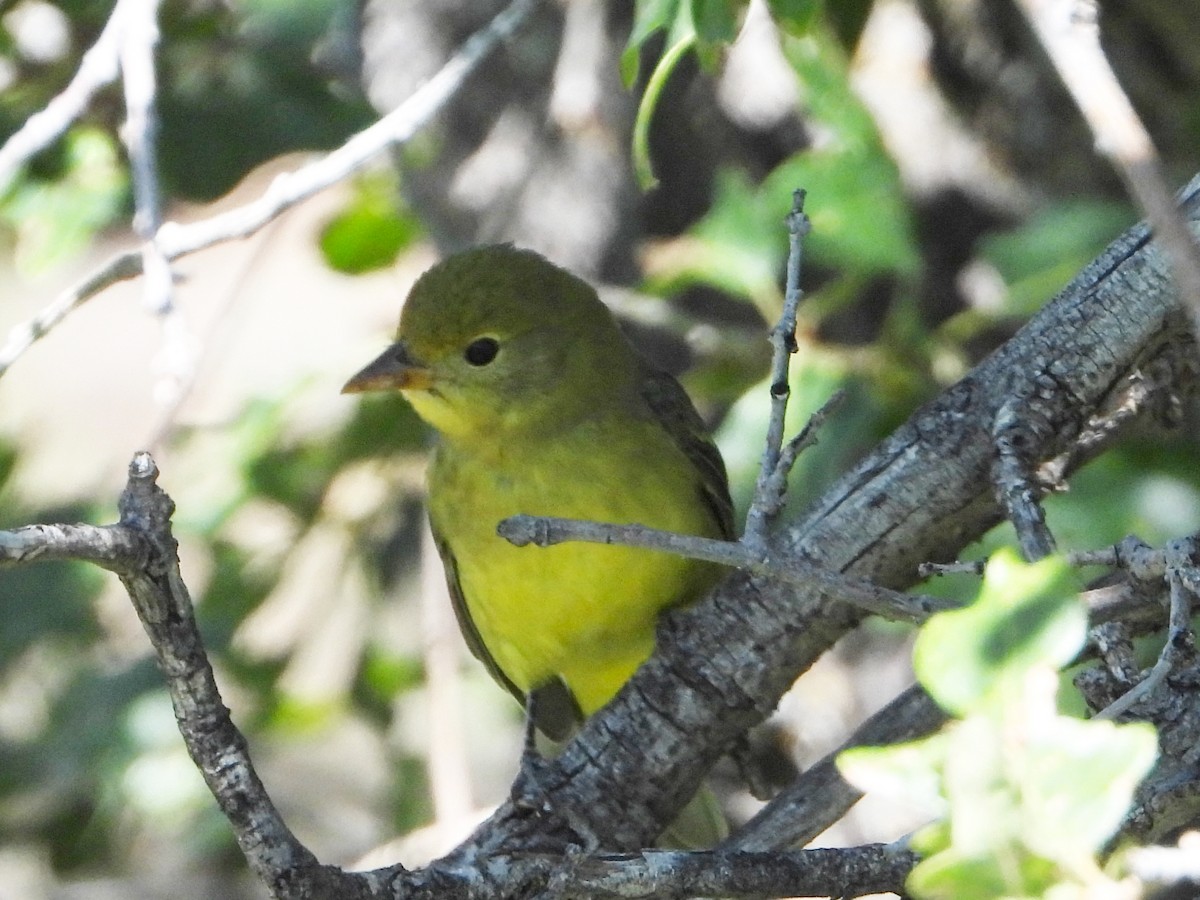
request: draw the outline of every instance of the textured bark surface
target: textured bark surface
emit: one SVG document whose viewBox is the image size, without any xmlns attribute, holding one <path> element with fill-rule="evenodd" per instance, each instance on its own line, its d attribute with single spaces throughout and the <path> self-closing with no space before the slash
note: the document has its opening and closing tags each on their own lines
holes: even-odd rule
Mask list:
<svg viewBox="0 0 1200 900">
<path fill-rule="evenodd" d="M 1194 378 L 1194 342 L 1181 323 L 1163 259 L 1141 226 L 1127 232 L 1012 339 L 955 386 L 924 407 L 832 488 L 812 510 L 781 537 L 779 552 L 899 588 L 915 582 L 918 562 L 951 558 L 999 520 L 1001 513 L 990 478 L 995 418 L 1002 405 L 1016 403 L 1030 426 L 1024 451 L 1030 459 L 1047 464 L 1069 451 L 1070 466 L 1083 463 L 1140 418 L 1128 415 L 1105 433 L 1101 422 L 1113 412 L 1124 385 L 1148 379 L 1173 394 L 1187 390 Z M 734 574 L 707 602 L 673 616 L 662 628 L 659 651 L 605 712 L 593 718 L 566 751 L 539 775 L 539 785 L 519 803 L 506 805 L 452 859 L 547 840 L 547 811 L 570 831 L 614 848 L 644 845 L 694 790 L 703 774 L 741 732 L 765 718 L 791 682 L 861 618 L 855 610 L 818 591 L 762 583 Z M 1194 230 L 1200 227 L 1196 182 L 1185 193 L 1185 212 Z"/>
</svg>

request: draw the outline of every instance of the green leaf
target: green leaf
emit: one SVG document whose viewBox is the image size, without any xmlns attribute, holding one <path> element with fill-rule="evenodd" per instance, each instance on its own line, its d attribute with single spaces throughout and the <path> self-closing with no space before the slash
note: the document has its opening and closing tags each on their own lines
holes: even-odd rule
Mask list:
<svg viewBox="0 0 1200 900">
<path fill-rule="evenodd" d="M 727 44 L 733 41 L 737 34 L 739 21 L 739 13 L 748 3 L 735 0 L 690 0 L 692 21 L 697 35 L 701 42 L 712 44 Z"/>
<path fill-rule="evenodd" d="M 918 270 L 920 258 L 899 173 L 882 142 L 872 117 L 851 87 L 849 61 L 835 34 L 827 27 L 812 27 L 801 37 L 784 34 L 780 47 L 796 74 L 812 127 L 819 138 L 812 149 L 796 154 L 771 173 L 763 184 L 763 190 L 789 195 L 795 187 L 807 188 L 810 200 L 806 208 L 814 226 L 805 250 L 823 263 L 857 272 L 912 274 Z"/>
<path fill-rule="evenodd" d="M 1013 231 L 991 235 L 981 242 L 981 256 L 995 266 L 1009 288 L 1004 314 L 1027 316 L 1038 310 L 1077 272 L 1092 259 L 1121 231 L 1133 224 L 1136 217 L 1128 204 L 1092 201 L 1070 201 L 1057 204 L 1039 212 Z"/>
<path fill-rule="evenodd" d="M 326 261 L 334 270 L 348 274 L 359 274 L 391 266 L 402 251 L 420 235 L 420 225 L 415 218 L 400 208 L 398 196 L 391 178 L 384 175 L 368 175 L 355 182 L 353 197 L 343 210 L 325 225 L 319 239 L 319 246 Z"/>
<path fill-rule="evenodd" d="M 669 29 L 679 15 L 681 0 L 637 0 L 631 32 L 620 62 L 621 74 L 626 87 L 631 88 L 638 77 L 640 53 L 647 41 L 661 30 Z"/>
<path fill-rule="evenodd" d="M 806 254 L 825 265 L 859 273 L 913 275 L 919 270 L 920 260 L 907 205 L 895 166 L 880 147 L 865 152 L 844 146 L 803 152 L 794 156 L 771 173 L 763 184 L 763 192 L 787 197 L 795 186 L 809 190 L 808 212 L 813 226 L 805 243 Z"/>
<path fill-rule="evenodd" d="M 657 185 L 657 179 L 653 172 L 649 142 L 650 127 L 655 109 L 670 76 L 683 56 L 695 47 L 696 39 L 694 31 L 686 30 L 663 53 L 649 79 L 637 112 L 633 132 L 633 158 L 636 176 L 640 186 L 646 192 Z"/>
<path fill-rule="evenodd" d="M 425 675 L 421 660 L 413 656 L 403 655 L 386 648 L 372 646 L 367 648 L 360 673 L 361 684 L 381 700 L 391 703 L 399 693 L 415 689 L 423 683 Z"/>
<path fill-rule="evenodd" d="M 802 36 L 813 26 L 824 5 L 822 0 L 768 0 L 768 7 L 777 26 L 782 30 L 794 36 Z"/>
<path fill-rule="evenodd" d="M 698 243 L 697 252 L 689 256 L 689 274 L 734 294 L 752 298 L 767 317 L 777 308 L 780 296 L 779 275 L 787 254 L 787 236 L 783 223 L 791 202 L 791 192 L 770 193 L 752 184 L 744 171 L 727 169 L 717 172 L 714 201 L 708 214 L 691 229 L 691 235 Z"/>
<path fill-rule="evenodd" d="M 644 191 L 657 186 L 650 155 L 649 133 L 655 110 L 666 85 L 679 62 L 687 53 L 695 51 L 701 64 L 711 69 L 719 57 L 719 51 L 736 37 L 741 15 L 747 5 L 747 0 L 639 0 L 635 9 L 634 25 L 621 60 L 622 77 L 627 87 L 632 86 L 638 77 L 641 53 L 651 37 L 666 30 L 665 47 L 647 81 L 634 124 L 632 153 L 638 182 Z"/>
<path fill-rule="evenodd" d="M 922 861 L 911 873 L 906 883 L 907 890 L 923 900 L 993 900 L 1011 895 L 1006 889 L 1007 881 L 996 858 L 966 858 L 947 852 Z"/>
<path fill-rule="evenodd" d="M 1011 550 L 1001 550 L 989 562 L 980 595 L 970 607 L 936 615 L 920 630 L 914 650 L 914 668 L 920 681 L 942 707 L 959 716 L 985 705 L 1001 703 L 1033 666 L 1040 664 L 1056 668 L 1068 663 L 1082 645 L 1086 628 L 1086 614 L 1076 598 L 1069 571 L 1061 561 L 1051 558 L 1030 565 L 1021 562 Z"/>
<path fill-rule="evenodd" d="M 846 750 L 837 756 L 836 765 L 843 777 L 862 792 L 877 792 L 907 809 L 933 818 L 947 815 L 948 807 L 941 788 L 942 769 L 947 736 L 935 735 L 931 738 L 884 747 L 862 747 Z M 928 847 L 927 853 L 943 847 Z"/>
<path fill-rule="evenodd" d="M 805 258 L 862 277 L 885 273 L 910 276 L 919 270 L 920 259 L 908 206 L 898 171 L 883 146 L 872 119 L 850 88 L 848 63 L 835 37 L 827 30 L 816 29 L 804 38 L 786 37 L 783 42 L 785 53 L 797 74 L 812 119 L 821 136 L 819 146 L 792 155 L 755 186 L 742 171 L 719 173 L 710 212 L 691 229 L 690 235 L 699 242 L 699 252 L 689 255 L 688 274 L 754 300 L 770 319 L 778 302 L 778 280 L 788 248 L 783 224 L 793 190 L 801 186 L 809 191 L 807 210 L 814 227 L 804 241 Z"/>
<path fill-rule="evenodd" d="M 1089 859 L 1100 850 L 1122 822 L 1137 786 L 1156 761 L 1158 745 L 1154 728 L 1146 723 L 1116 724 L 1103 720 L 1080 721 L 1061 715 L 1043 723 L 1030 736 L 1027 764 L 1021 774 L 1023 801 L 1022 831 L 1026 844 L 1046 856 L 1063 861 Z"/>
</svg>

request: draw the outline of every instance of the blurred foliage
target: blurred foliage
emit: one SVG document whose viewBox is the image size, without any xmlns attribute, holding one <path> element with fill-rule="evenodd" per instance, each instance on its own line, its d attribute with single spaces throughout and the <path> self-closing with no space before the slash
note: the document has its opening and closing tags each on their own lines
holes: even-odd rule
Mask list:
<svg viewBox="0 0 1200 900">
<path fill-rule="evenodd" d="M 643 291 L 661 314 L 658 326 L 691 360 L 685 380 L 713 421 L 742 510 L 756 474 L 768 409 L 763 328 L 778 313 L 788 241 L 783 222 L 794 188 L 805 187 L 813 231 L 806 241 L 800 348 L 792 370 L 791 430 L 840 387 L 849 397 L 793 471 L 789 515 L 794 516 L 922 402 L 958 377 L 1044 302 L 1134 216 L 1116 193 L 1061 194 L 1033 171 L 1013 172 L 1023 197 L 1000 209 L 957 188 L 933 198 L 913 188 L 855 80 L 859 46 L 878 3 L 769 0 L 782 61 L 798 100 L 780 121 L 757 129 L 719 112 L 715 98 L 731 40 L 752 10 L 741 0 L 639 0 L 612 6 L 630 29 L 622 58 L 611 60 L 641 103 L 623 143 L 646 185 L 657 175 L 664 187 L 644 198 L 634 233 L 647 234 Z M 379 738 L 392 779 L 362 804 L 378 829 L 404 831 L 429 821 L 432 802 L 425 759 L 402 735 L 408 701 L 421 697 L 425 676 L 414 614 L 424 430 L 399 398 L 364 398 L 342 417 L 298 426 L 295 412 L 309 380 L 277 393 L 256 392 L 229 422 L 173 432 L 170 452 L 204 460 L 178 489 L 177 531 L 203 577 L 193 586 L 201 625 L 240 722 L 257 748 L 308 740 L 319 746 L 360 725 Z M 104 603 L 114 580 L 87 567 L 51 565 L 0 572 L 0 843 L 44 846 L 56 870 L 73 874 L 129 871 L 169 846 L 183 867 L 220 870 L 240 865 L 229 836 L 174 737 L 169 706 L 143 645 L 114 625 Z M 358 5 L 329 0 L 167 1 L 162 7 L 160 160 L 167 201 L 213 199 L 280 154 L 334 147 L 375 117 L 357 85 Z M 20 277 L 63 277 L 71 260 L 130 215 L 129 180 L 119 141 L 120 91 L 104 89 L 86 118 L 28 165 L 0 196 L 0 243 Z M 1193 435 L 1181 429 L 1147 435 L 1103 456 L 1047 502 L 1049 521 L 1063 547 L 1097 547 L 1135 531 L 1153 544 L 1200 527 L 1200 490 Z M 0 13 L 0 135 L 10 134 L 66 84 L 108 14 L 95 3 L 23 0 Z M 329 268 L 349 276 L 384 269 L 429 237 L 451 244 L 463 236 L 439 234 L 393 173 L 373 171 L 348 183 L 315 242 Z M 85 496 L 68 505 L 45 505 L 33 484 L 19 483 L 22 438 L 0 436 L 0 528 L 38 521 L 104 521 L 114 498 Z M 1046 599 L 1022 614 L 1046 625 L 1054 647 L 1076 628 L 1058 585 L 1005 562 L 990 568 L 984 596 Z M 1026 659 L 1003 657 L 999 675 L 974 655 L 948 662 L 924 646 L 917 663 L 932 684 L 949 677 L 932 670 L 974 665 L 971 683 L 995 683 L 1059 657 L 1031 637 Z M 1144 749 L 1109 731 L 1094 737 L 1103 766 L 1081 766 L 1072 803 L 1104 776 L 1132 777 L 1112 759 L 1143 760 Z M 947 802 L 948 740 L 941 739 L 896 770 Z M 351 656 L 318 686 L 304 676 L 340 614 L 352 620 Z M 989 728 L 1002 716 L 1053 712 L 1047 695 L 979 699 Z M 21 15 L 49 15 L 66 36 L 62 46 L 39 52 Z M 950 620 L 934 627 L 955 648 L 979 644 Z M 1178 120 L 1200 122 L 1200 92 L 1181 93 Z M 700 209 L 662 191 L 686 181 L 703 201 Z M 1081 741 L 1072 723 L 1054 732 L 1055 754 Z M 980 603 L 984 629 L 1017 613 Z M 952 829 L 934 832 L 930 846 L 950 854 L 957 848 Z M 1012 541 L 1001 526 L 976 549 L 985 554 Z M 574 131 L 538 124 L 543 140 L 566 141 Z M 470 178 L 504 180 L 470 157 Z M 965 579 L 951 578 L 933 590 L 963 595 Z M 682 158 L 705 163 L 680 174 L 663 168 Z M 1088 840 L 1108 826 L 1109 793 Z M 442 144 L 430 136 L 418 149 L 435 159 Z M 966 290 L 967 276 L 981 276 L 988 292 Z M 683 156 L 662 152 L 672 140 L 687 144 Z M 955 121 L 966 130 L 983 128 L 964 113 Z M 1091 157 L 1069 157 L 1077 169 L 1096 166 Z"/>
<path fill-rule="evenodd" d="M 175 2 L 166 4 L 162 18 L 160 167 L 163 183 L 176 196 L 195 200 L 212 199 L 224 193 L 251 168 L 289 150 L 333 149 L 351 134 L 373 121 L 374 115 L 355 87 L 340 72 L 349 64 L 336 56 L 347 38 L 340 32 L 354 26 L 348 5 L 334 0 L 305 0 L 299 3 L 253 0 L 231 8 L 220 4 Z"/>
<path fill-rule="evenodd" d="M 14 264 L 18 273 L 29 278 L 48 274 L 72 259 L 88 245 L 96 233 L 129 211 L 129 181 L 120 159 L 115 139 L 108 132 L 89 126 L 80 126 L 70 132 L 58 146 L 40 155 L 34 162 L 27 177 L 11 183 L 0 201 L 0 223 L 12 233 Z"/>
<path fill-rule="evenodd" d="M 409 212 L 403 209 L 395 177 L 392 172 L 376 171 L 355 180 L 353 195 L 343 211 L 328 222 L 320 237 L 320 248 L 329 266 L 337 271 L 349 274 L 361 274 L 392 265 L 404 249 L 410 246 L 421 234 L 421 223 Z"/>
<path fill-rule="evenodd" d="M 936 819 L 911 838 L 923 858 L 906 883 L 914 898 L 1065 897 L 1098 896 L 1117 888 L 1117 879 L 1102 869 L 1103 848 L 1125 816 L 1137 783 L 1148 773 L 1158 754 L 1153 726 L 1076 718 L 1056 708 L 1057 670 L 1078 655 L 1086 640 L 1087 618 L 1072 575 L 1061 561 L 1050 558 L 1032 566 L 1021 563 L 1010 549 L 991 557 L 980 593 L 968 608 L 936 615 L 920 631 L 913 654 L 918 680 L 954 719 L 937 735 L 902 746 L 854 749 L 839 756 L 839 769 L 861 790 L 878 789 L 891 798 L 927 812 Z"/>
</svg>

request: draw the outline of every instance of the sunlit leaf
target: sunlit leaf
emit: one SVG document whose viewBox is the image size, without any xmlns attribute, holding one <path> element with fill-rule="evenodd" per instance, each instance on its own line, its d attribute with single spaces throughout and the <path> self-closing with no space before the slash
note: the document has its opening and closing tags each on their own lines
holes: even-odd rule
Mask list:
<svg viewBox="0 0 1200 900">
<path fill-rule="evenodd" d="M 858 747 L 840 753 L 837 758 L 837 768 L 847 781 L 863 792 L 875 792 L 907 808 L 931 818 L 944 816 L 949 810 L 941 789 L 942 767 L 945 751 L 945 736 L 934 736 L 933 738 L 885 747 Z"/>
<path fill-rule="evenodd" d="M 1050 558 L 1034 564 L 1022 563 L 1011 550 L 998 552 L 989 563 L 979 597 L 967 608 L 937 614 L 920 630 L 914 650 L 914 668 L 920 681 L 943 708 L 961 716 L 984 705 L 1002 703 L 1014 682 L 1019 682 L 1031 666 L 1044 665 L 1056 669 L 1070 661 L 1082 645 L 1086 627 L 1086 614 L 1077 599 L 1070 572 L 1060 560 Z"/>
<path fill-rule="evenodd" d="M 1157 759 L 1158 745 L 1154 728 L 1146 723 L 1117 724 L 1102 720 L 1082 721 L 1059 715 L 1030 734 L 1030 762 L 1020 774 L 1023 791 L 1022 831 L 1028 844 L 1049 857 L 1065 860 L 1089 858 L 1098 852 L 1121 824 L 1132 800 L 1135 788 Z"/>
</svg>

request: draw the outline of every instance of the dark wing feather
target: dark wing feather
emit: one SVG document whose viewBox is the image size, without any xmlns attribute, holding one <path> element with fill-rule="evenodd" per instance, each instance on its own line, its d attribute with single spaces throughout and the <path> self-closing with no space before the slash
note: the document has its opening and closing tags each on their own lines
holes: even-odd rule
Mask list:
<svg viewBox="0 0 1200 900">
<path fill-rule="evenodd" d="M 642 377 L 641 394 L 654 415 L 694 467 L 699 477 L 698 487 L 705 502 L 711 510 L 722 536 L 730 541 L 736 538 L 733 509 L 724 462 L 705 425 L 682 386 L 670 374 L 645 366 Z"/>
<path fill-rule="evenodd" d="M 456 559 L 448 543 L 434 526 L 433 534 L 436 547 L 442 560 L 452 604 L 460 630 L 472 654 L 483 663 L 490 675 L 524 705 L 526 700 L 525 695 L 503 671 L 489 652 L 470 614 L 459 578 Z"/>
</svg>

